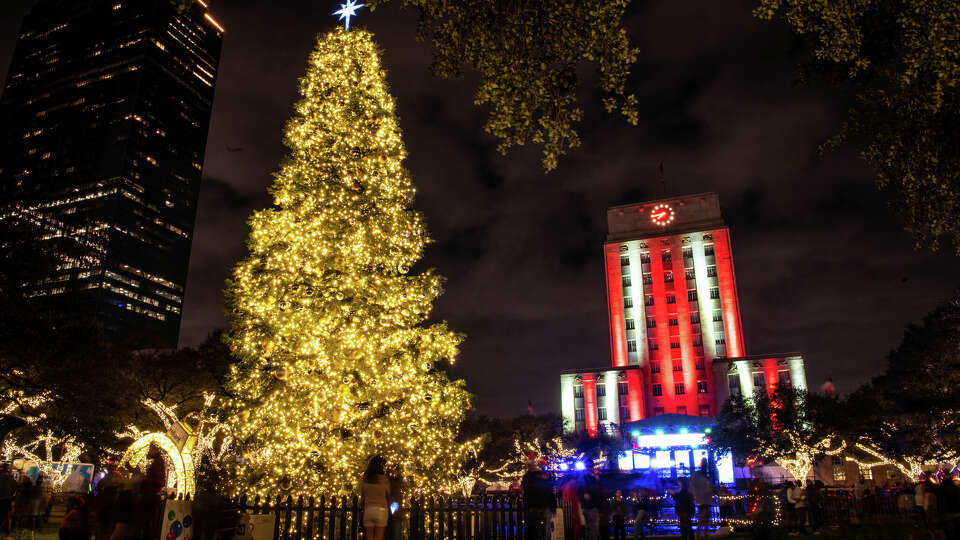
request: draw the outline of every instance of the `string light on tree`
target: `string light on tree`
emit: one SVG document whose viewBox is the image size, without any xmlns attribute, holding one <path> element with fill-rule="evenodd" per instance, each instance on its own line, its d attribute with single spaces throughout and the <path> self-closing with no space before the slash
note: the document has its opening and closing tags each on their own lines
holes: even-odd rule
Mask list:
<svg viewBox="0 0 960 540">
<path fill-rule="evenodd" d="M 232 326 L 227 339 L 236 361 L 229 378 L 228 420 L 238 456 L 234 472 L 237 492 L 263 496 L 354 492 L 369 457 L 379 453 L 391 465 L 402 469 L 410 486 L 434 492 L 455 482 L 465 458 L 477 449 L 478 442 L 459 443 L 454 440 L 470 400 L 462 381 L 451 381 L 437 364 L 455 361 L 461 337 L 441 323 L 425 325 L 434 300 L 441 293 L 441 278 L 431 271 L 410 275 L 428 240 L 422 216 L 410 209 L 415 191 L 402 162 L 406 155 L 392 97 L 388 92 L 379 52 L 369 32 L 338 29 L 320 36 L 299 86 L 301 98 L 285 131 L 284 143 L 288 149 L 270 190 L 276 206 L 254 213 L 250 221 L 249 256 L 235 267 L 226 291 Z M 348 21 L 359 4 L 348 1 L 338 13 Z"/>
</svg>

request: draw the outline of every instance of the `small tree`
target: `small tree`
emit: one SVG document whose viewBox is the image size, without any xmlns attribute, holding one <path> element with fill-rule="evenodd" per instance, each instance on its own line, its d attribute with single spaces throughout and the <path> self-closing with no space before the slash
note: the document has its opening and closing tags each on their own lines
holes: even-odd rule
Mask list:
<svg viewBox="0 0 960 540">
<path fill-rule="evenodd" d="M 799 480 L 804 479 L 818 458 L 840 446 L 835 430 L 826 419 L 836 403 L 835 399 L 808 393 L 788 385 L 779 385 L 771 395 L 761 391 L 754 397 L 736 396 L 726 402 L 717 419 L 717 425 L 713 431 L 710 444 L 713 451 L 720 453 L 731 452 L 741 464 L 748 458 L 758 459 L 764 462 L 776 462 Z"/>
</svg>

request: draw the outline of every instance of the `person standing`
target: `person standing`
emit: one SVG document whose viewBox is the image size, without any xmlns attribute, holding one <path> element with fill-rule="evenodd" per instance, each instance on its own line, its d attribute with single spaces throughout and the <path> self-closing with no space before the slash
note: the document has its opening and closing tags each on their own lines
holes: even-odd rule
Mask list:
<svg viewBox="0 0 960 540">
<path fill-rule="evenodd" d="M 702 468 L 693 474 L 691 481 L 691 490 L 697 506 L 697 521 L 696 538 L 708 538 L 710 533 L 709 527 L 714 494 L 712 484 Z"/>
<path fill-rule="evenodd" d="M 613 526 L 613 536 L 614 540 L 626 540 L 626 530 L 625 526 L 628 509 L 627 501 L 623 497 L 621 490 L 617 490 L 611 504 L 611 511 Z"/>
<path fill-rule="evenodd" d="M 584 479 L 584 485 L 580 493 L 581 507 L 585 520 L 585 540 L 598 540 L 599 536 L 599 507 L 601 500 L 601 491 L 599 483 L 599 470 L 591 469 L 586 475 Z"/>
<path fill-rule="evenodd" d="M 363 477 L 361 484 L 361 492 L 363 500 L 363 526 L 370 540 L 383 540 L 389 514 L 390 486 L 389 480 L 385 475 L 385 459 L 378 455 L 371 458 Z"/>
<path fill-rule="evenodd" d="M 811 527 L 813 534 L 820 534 L 819 530 L 822 524 L 823 506 L 823 501 L 822 494 L 818 486 L 812 480 L 808 480 L 806 486 L 807 510 Z"/>
<path fill-rule="evenodd" d="M 548 473 L 542 470 L 539 462 L 532 460 L 527 463 L 528 470 L 521 479 L 522 498 L 524 509 L 524 536 L 526 540 L 544 540 L 549 537 L 549 533 L 552 529 L 553 513 L 555 506 L 555 499 L 552 484 Z"/>
<path fill-rule="evenodd" d="M 786 518 L 785 522 L 787 526 L 788 535 L 794 535 L 797 529 L 797 522 L 796 501 L 794 488 L 795 487 L 792 481 L 786 481 L 783 486 L 783 493 L 785 501 L 784 509 Z"/>
<path fill-rule="evenodd" d="M 796 522 L 796 527 L 791 534 L 793 535 L 806 534 L 807 504 L 807 498 L 802 481 L 797 481 L 791 492 L 793 496 L 794 508 L 794 514 Z"/>
<path fill-rule="evenodd" d="M 9 536 L 11 529 L 11 512 L 13 504 L 13 500 L 16 490 L 16 482 L 5 464 L 0 464 L 0 529 L 4 537 Z"/>
<path fill-rule="evenodd" d="M 675 511 L 678 521 L 681 540 L 694 540 L 694 536 L 692 523 L 692 519 L 695 509 L 694 498 L 688 490 L 688 478 L 679 478 L 680 490 L 672 495 L 675 503 Z"/>
<path fill-rule="evenodd" d="M 75 495 L 69 498 L 67 511 L 62 520 L 59 530 L 59 540 L 88 540 L 90 536 L 90 530 L 87 507 L 83 498 L 79 496 Z"/>
</svg>

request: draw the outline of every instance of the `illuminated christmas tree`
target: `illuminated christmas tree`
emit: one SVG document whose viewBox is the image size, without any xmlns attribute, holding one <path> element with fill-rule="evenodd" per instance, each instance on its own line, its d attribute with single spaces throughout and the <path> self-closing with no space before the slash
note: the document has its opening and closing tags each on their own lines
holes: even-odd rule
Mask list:
<svg viewBox="0 0 960 540">
<path fill-rule="evenodd" d="M 236 491 L 252 495 L 339 493 L 354 491 L 369 457 L 380 453 L 390 465 L 402 467 L 408 482 L 429 492 L 453 480 L 464 458 L 476 447 L 454 441 L 470 397 L 462 381 L 451 381 L 436 365 L 454 360 L 461 338 L 442 324 L 424 324 L 441 286 L 441 278 L 431 272 L 409 274 L 428 240 L 421 216 L 410 208 L 415 192 L 403 163 L 405 153 L 392 96 L 388 92 L 377 46 L 368 32 L 336 30 L 320 37 L 300 84 L 301 99 L 285 129 L 284 143 L 289 150 L 270 190 L 276 207 L 256 212 L 250 220 L 249 256 L 236 267 L 226 290 L 232 322 L 228 339 L 237 362 L 229 380 L 231 427 L 239 457 L 235 472 Z"/>
</svg>

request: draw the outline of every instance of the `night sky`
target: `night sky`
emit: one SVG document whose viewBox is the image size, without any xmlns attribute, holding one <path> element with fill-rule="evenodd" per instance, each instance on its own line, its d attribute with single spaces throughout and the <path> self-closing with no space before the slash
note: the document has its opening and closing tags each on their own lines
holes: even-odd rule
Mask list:
<svg viewBox="0 0 960 540">
<path fill-rule="evenodd" d="M 363 9 L 357 23 L 374 31 L 382 47 L 409 155 L 406 163 L 419 192 L 414 206 L 425 214 L 433 239 L 424 261 L 449 280 L 434 313 L 468 336 L 453 373 L 466 379 L 480 412 L 507 417 L 524 413 L 529 398 L 539 412 L 559 410 L 559 370 L 610 365 L 602 260 L 606 206 L 660 197 L 656 168 L 664 161 L 668 195 L 717 191 L 731 232 L 748 354 L 800 351 L 806 356 L 810 386 L 818 386 L 831 375 L 842 393 L 880 372 L 908 322 L 917 321 L 959 285 L 960 260 L 949 252 L 917 251 L 873 183 L 872 174 L 849 149 L 820 156 L 816 146 L 838 129 L 847 105 L 836 92 L 795 85 L 798 42 L 784 25 L 759 21 L 749 15 L 754 2 L 634 1 L 628 21 L 631 40 L 641 51 L 630 83 L 641 104 L 639 127 L 603 112 L 587 92 L 581 147 L 562 160 L 557 171 L 543 174 L 536 147 L 499 156 L 495 141 L 481 130 L 485 112 L 471 103 L 476 77 L 444 82 L 428 75 L 430 48 L 414 40 L 415 12 L 400 10 L 398 1 L 371 14 Z M 296 97 L 296 85 L 317 35 L 335 25 L 332 2 L 222 0 L 213 2 L 212 13 L 226 29 L 208 145 L 183 317 L 181 345 L 194 345 L 226 322 L 222 313 L 222 285 L 232 265 L 244 255 L 250 211 L 271 204 L 265 191 L 282 155 L 281 132 Z M 6 74 L 20 21 L 31 1 L 4 0 L 0 9 L 0 73 Z"/>
</svg>

